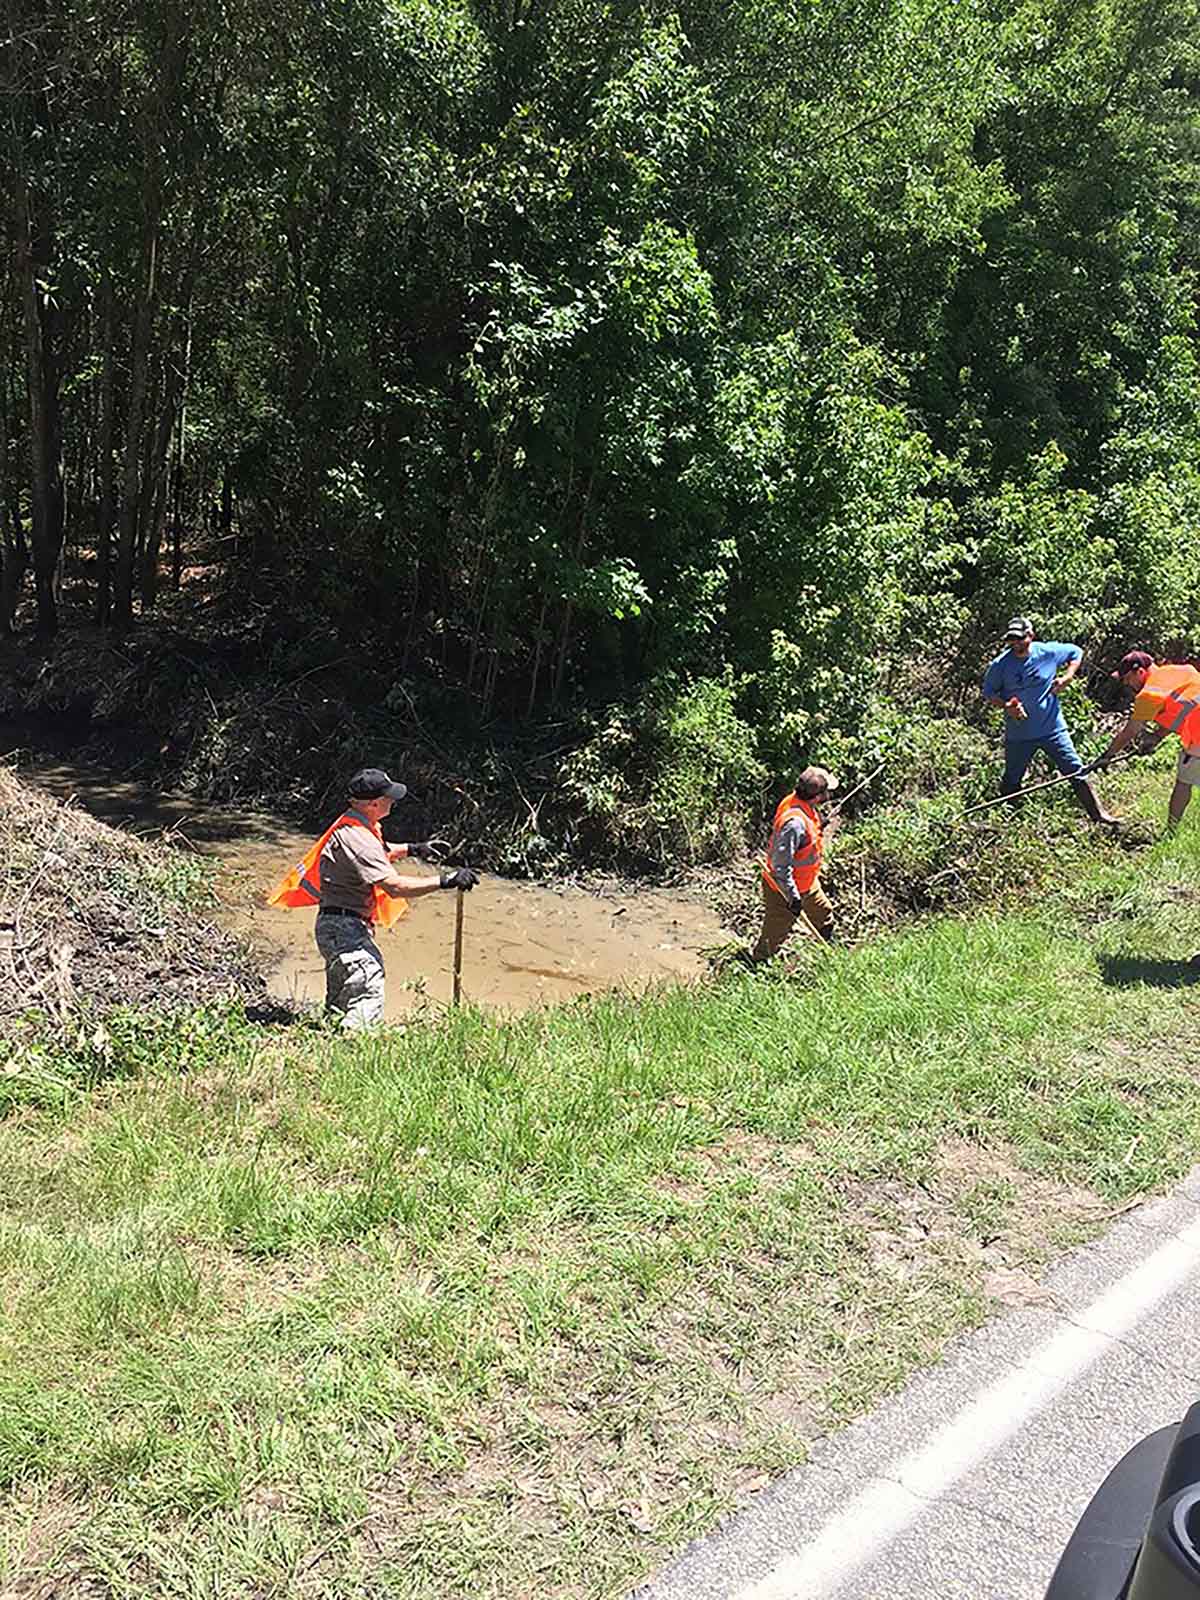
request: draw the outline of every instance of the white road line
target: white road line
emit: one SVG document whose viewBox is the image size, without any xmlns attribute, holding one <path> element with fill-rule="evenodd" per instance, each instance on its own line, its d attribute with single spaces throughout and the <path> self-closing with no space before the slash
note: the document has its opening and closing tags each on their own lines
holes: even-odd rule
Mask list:
<svg viewBox="0 0 1200 1600">
<path fill-rule="evenodd" d="M 1200 1220 L 1200 1216 L 1179 1230 L 1029 1355 L 1022 1365 L 991 1385 L 921 1446 L 891 1463 L 822 1528 L 803 1550 L 783 1561 L 762 1580 L 737 1592 L 732 1600 L 817 1600 L 848 1579 L 928 1508 L 928 1503 L 949 1490 L 1093 1364 L 1114 1341 L 1124 1336 L 1200 1267 Z"/>
</svg>

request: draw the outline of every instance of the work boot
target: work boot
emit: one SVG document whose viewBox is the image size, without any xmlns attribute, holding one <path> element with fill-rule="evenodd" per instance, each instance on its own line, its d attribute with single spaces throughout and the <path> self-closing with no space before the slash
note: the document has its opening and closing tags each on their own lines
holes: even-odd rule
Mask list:
<svg viewBox="0 0 1200 1600">
<path fill-rule="evenodd" d="M 1080 779 L 1073 782 L 1072 786 L 1077 799 L 1091 821 L 1098 824 L 1113 825 L 1118 823 L 1120 819 L 1104 810 L 1090 781 L 1086 779 Z"/>
</svg>

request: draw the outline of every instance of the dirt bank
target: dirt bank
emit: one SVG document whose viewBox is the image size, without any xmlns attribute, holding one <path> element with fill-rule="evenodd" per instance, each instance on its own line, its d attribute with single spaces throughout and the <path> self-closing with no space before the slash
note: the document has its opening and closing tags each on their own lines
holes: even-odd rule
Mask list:
<svg viewBox="0 0 1200 1600">
<path fill-rule="evenodd" d="M 81 1011 L 125 1005 L 193 1005 L 231 997 L 262 998 L 262 982 L 247 945 L 205 912 L 200 877 L 189 858 L 110 827 L 76 806 L 62 803 L 9 769 L 0 766 L 0 971 L 0 1032 L 19 1028 L 26 1014 L 41 1013 L 63 1024 Z"/>
</svg>

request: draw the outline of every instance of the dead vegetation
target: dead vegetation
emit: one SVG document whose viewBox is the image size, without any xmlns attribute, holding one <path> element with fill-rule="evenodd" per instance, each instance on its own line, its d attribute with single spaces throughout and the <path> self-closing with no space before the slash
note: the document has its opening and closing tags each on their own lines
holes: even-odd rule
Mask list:
<svg viewBox="0 0 1200 1600">
<path fill-rule="evenodd" d="M 0 1034 L 13 1032 L 35 1012 L 61 1030 L 84 1017 L 98 1016 L 115 1007 L 176 1008 L 261 995 L 263 982 L 246 947 L 204 916 L 204 866 L 197 858 L 126 835 L 21 781 L 13 771 L 0 767 L 0 968 L 5 975 L 0 997 Z"/>
</svg>

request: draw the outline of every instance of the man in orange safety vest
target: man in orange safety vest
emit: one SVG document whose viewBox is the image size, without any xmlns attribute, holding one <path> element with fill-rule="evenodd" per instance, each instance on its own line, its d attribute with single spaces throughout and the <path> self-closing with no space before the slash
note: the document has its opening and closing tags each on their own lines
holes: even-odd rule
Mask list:
<svg viewBox="0 0 1200 1600">
<path fill-rule="evenodd" d="M 326 969 L 326 1009 L 339 1017 L 344 1027 L 357 1030 L 382 1019 L 385 1010 L 384 965 L 373 931 L 377 923 L 386 928 L 407 914 L 407 901 L 440 889 L 472 889 L 479 877 L 471 868 L 446 869 L 433 879 L 400 877 L 393 864 L 407 857 L 432 862 L 436 853 L 428 842 L 387 847 L 380 824 L 408 790 L 379 769 L 364 769 L 350 778 L 349 805 L 273 891 L 267 903 L 292 908 L 318 905 L 314 935 Z"/>
<path fill-rule="evenodd" d="M 1178 734 L 1181 745 L 1175 783 L 1168 806 L 1168 828 L 1172 830 L 1178 826 L 1190 801 L 1193 788 L 1200 784 L 1200 670 L 1186 664 L 1157 664 L 1148 652 L 1133 650 L 1122 658 L 1112 676 L 1134 695 L 1131 714 L 1094 765 L 1102 766 L 1126 749 L 1141 732 L 1152 729 L 1153 746 L 1170 734 Z"/>
<path fill-rule="evenodd" d="M 837 817 L 823 824 L 819 809 L 837 785 L 837 779 L 824 767 L 808 766 L 798 775 L 793 791 L 784 797 L 776 809 L 762 874 L 763 921 L 757 942 L 749 956 L 755 965 L 777 954 L 799 920 L 806 930 L 828 940 L 832 933 L 833 909 L 819 882 L 824 845 L 839 825 Z"/>
</svg>

